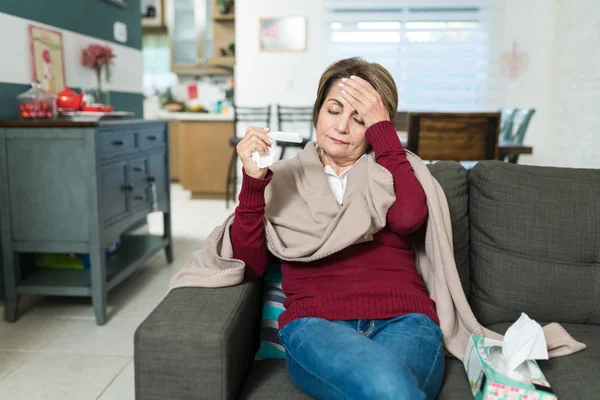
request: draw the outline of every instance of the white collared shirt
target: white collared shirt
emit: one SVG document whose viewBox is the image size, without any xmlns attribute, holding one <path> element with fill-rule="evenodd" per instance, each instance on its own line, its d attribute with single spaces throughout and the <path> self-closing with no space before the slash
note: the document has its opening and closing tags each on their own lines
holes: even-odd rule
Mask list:
<svg viewBox="0 0 600 400">
<path fill-rule="evenodd" d="M 338 176 L 331 166 L 327 165 L 323 168 L 326 175 L 328 182 L 335 197 L 337 201 L 340 205 L 343 203 L 343 199 L 345 192 L 347 184 L 347 174 L 350 170 L 356 163 L 343 170 Z M 359 160 L 365 156 L 364 154 Z"/>
</svg>

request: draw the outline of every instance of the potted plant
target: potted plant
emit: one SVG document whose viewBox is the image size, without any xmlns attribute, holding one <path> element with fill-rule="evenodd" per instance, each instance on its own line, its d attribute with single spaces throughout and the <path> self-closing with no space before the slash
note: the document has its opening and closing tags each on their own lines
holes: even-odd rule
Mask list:
<svg viewBox="0 0 600 400">
<path fill-rule="evenodd" d="M 219 12 L 222 14 L 227 14 L 230 12 L 234 2 L 233 0 L 216 0 L 216 3 L 219 8 Z"/>
</svg>

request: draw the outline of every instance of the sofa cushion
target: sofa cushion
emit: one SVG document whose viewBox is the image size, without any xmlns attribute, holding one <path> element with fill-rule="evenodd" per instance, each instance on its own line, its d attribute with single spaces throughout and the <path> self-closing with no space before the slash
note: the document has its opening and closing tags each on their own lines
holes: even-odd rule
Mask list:
<svg viewBox="0 0 600 400">
<path fill-rule="evenodd" d="M 468 379 L 464 365 L 461 361 L 453 357 L 446 357 L 445 374 L 443 384 L 438 397 L 438 400 L 465 400 L 472 399 L 473 397 L 468 381 Z"/>
<path fill-rule="evenodd" d="M 281 399 L 292 400 L 301 399 L 303 400 L 311 398 L 305 394 L 294 384 L 289 376 L 285 360 L 279 359 L 271 359 L 269 360 L 259 360 L 255 361 L 242 391 L 240 399 L 244 400 L 248 399 L 263 400 L 277 400 Z"/>
<path fill-rule="evenodd" d="M 469 227 L 468 204 L 468 172 L 459 162 L 445 161 L 434 163 L 428 165 L 430 171 L 433 176 L 440 184 L 446 196 L 449 208 L 452 225 L 453 243 L 455 260 L 463 288 L 468 298 L 469 294 L 469 276 L 470 272 L 469 267 Z"/>
<path fill-rule="evenodd" d="M 562 326 L 577 340 L 586 344 L 588 348 L 580 352 L 567 356 L 537 361 L 557 397 L 562 400 L 577 399 L 598 399 L 600 391 L 600 380 L 598 380 L 598 372 L 600 368 L 600 325 L 588 325 L 563 323 Z M 511 323 L 503 323 L 488 326 L 491 330 L 504 334 Z M 540 322 L 542 326 L 548 323 Z"/>
<path fill-rule="evenodd" d="M 495 161 L 481 161 L 470 173 L 469 219 L 470 225 L 471 304 L 477 318 L 484 325 L 503 322 L 513 322 L 524 312 L 537 321 L 549 321 L 600 324 L 600 170 L 584 170 L 516 165 Z"/>
<path fill-rule="evenodd" d="M 255 362 L 247 380 L 240 399 L 272 400 L 281 399 L 291 400 L 310 399 L 310 397 L 297 388 L 290 378 L 287 369 L 285 360 L 273 359 L 271 360 L 259 360 Z M 444 382 L 438 399 L 443 400 L 462 400 L 472 398 L 472 396 L 464 368 L 463 363 L 455 358 L 446 357 L 446 374 L 444 378 Z"/>
</svg>

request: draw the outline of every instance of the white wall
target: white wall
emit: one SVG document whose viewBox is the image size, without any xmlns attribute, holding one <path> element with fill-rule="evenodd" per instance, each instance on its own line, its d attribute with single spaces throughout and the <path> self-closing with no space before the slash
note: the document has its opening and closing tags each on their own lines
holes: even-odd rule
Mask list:
<svg viewBox="0 0 600 400">
<path fill-rule="evenodd" d="M 519 162 L 523 164 L 563 166 L 598 167 L 600 162 L 600 81 L 600 52 L 596 49 L 600 38 L 600 0 L 506 0 L 503 51 L 511 51 L 513 41 L 517 42 L 519 50 L 528 54 L 528 67 L 517 80 L 504 79 L 505 86 L 504 107 L 536 108 L 524 142 L 534 147 L 534 155 L 520 157 Z M 236 0 L 236 103 L 240 105 L 261 105 L 278 102 L 290 105 L 310 105 L 314 102 L 319 76 L 326 66 L 324 61 L 325 29 L 323 0 L 288 1 L 276 0 Z M 302 15 L 308 18 L 308 50 L 303 53 L 264 53 L 259 51 L 258 32 L 259 17 L 280 16 Z"/>
<path fill-rule="evenodd" d="M 557 19 L 554 39 L 553 80 L 552 104 L 550 116 L 549 131 L 551 138 L 547 153 L 553 165 L 587 168 L 600 168 L 600 52 L 597 47 L 600 40 L 600 2 L 596 0 L 557 0 Z"/>
<path fill-rule="evenodd" d="M 28 42 L 28 25 L 33 24 L 62 32 L 66 85 L 83 88 L 95 87 L 96 83 L 95 71 L 80 65 L 80 50 L 91 43 L 110 45 L 116 55 L 115 66 L 111 71 L 111 82 L 102 84 L 105 90 L 116 90 L 124 92 L 142 93 L 142 56 L 140 50 L 95 38 L 0 12 L 0 25 L 2 32 L 7 36 L 0 39 L 0 81 L 10 83 L 29 84 L 32 80 L 31 57 Z"/>
<path fill-rule="evenodd" d="M 319 78 L 326 66 L 322 53 L 324 46 L 324 13 L 323 0 L 304 0 L 300 1 L 282 0 L 236 0 L 236 42 L 235 101 L 239 106 L 262 105 L 279 102 L 283 105 L 313 106 Z M 290 53 L 261 52 L 259 48 L 259 17 L 279 17 L 282 16 L 307 16 L 307 52 Z"/>
<path fill-rule="evenodd" d="M 554 165 L 551 153 L 552 144 L 549 139 L 552 96 L 552 75 L 553 45 L 556 11 L 556 0 L 506 0 L 503 51 L 511 51 L 513 41 L 517 42 L 518 50 L 528 54 L 528 67 L 516 81 L 505 78 L 505 107 L 535 108 L 536 112 L 532 119 L 525 137 L 525 143 L 534 146 L 534 154 L 530 156 L 522 156 L 518 159 L 520 164 L 545 165 Z"/>
</svg>

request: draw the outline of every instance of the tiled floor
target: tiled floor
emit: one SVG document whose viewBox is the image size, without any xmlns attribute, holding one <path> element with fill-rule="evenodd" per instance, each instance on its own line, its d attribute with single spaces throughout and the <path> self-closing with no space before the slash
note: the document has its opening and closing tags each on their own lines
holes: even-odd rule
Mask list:
<svg viewBox="0 0 600 400">
<path fill-rule="evenodd" d="M 173 273 L 178 270 L 192 251 L 200 249 L 205 238 L 234 209 L 226 210 L 224 201 L 212 200 L 189 200 L 189 193 L 177 185 L 172 185 L 173 230 L 175 262 L 167 266 L 164 252 L 159 253 L 127 280 L 110 292 L 108 298 L 109 322 L 102 327 L 96 325 L 90 299 L 46 297 L 24 313 L 17 322 L 10 324 L 0 320 L 0 399 L 29 400 L 43 399 L 78 400 L 96 399 L 105 400 L 134 400 L 133 334 L 137 327 L 161 300 L 166 293 L 168 282 Z M 151 233 L 162 234 L 162 214 L 154 214 L 149 217 L 148 229 Z"/>
</svg>

